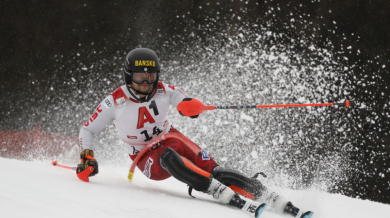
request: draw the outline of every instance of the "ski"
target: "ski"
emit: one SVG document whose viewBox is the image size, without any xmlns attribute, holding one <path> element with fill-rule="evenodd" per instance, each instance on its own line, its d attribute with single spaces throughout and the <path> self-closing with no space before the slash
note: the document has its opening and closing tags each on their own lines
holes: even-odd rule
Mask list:
<svg viewBox="0 0 390 218">
<path fill-rule="evenodd" d="M 284 212 L 293 216 L 296 218 L 311 218 L 314 213 L 311 211 L 303 211 L 300 209 L 296 207 L 290 202 L 288 202 L 284 209 Z"/>
<path fill-rule="evenodd" d="M 297 214 L 299 215 L 296 217 L 303 218 L 311 218 L 314 213 L 310 211 L 308 211 L 301 214 Z"/>
</svg>

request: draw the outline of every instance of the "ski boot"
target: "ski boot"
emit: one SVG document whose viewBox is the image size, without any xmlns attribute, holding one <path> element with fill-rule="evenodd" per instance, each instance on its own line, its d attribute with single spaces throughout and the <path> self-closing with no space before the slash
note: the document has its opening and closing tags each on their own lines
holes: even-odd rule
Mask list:
<svg viewBox="0 0 390 218">
<path fill-rule="evenodd" d="M 240 198 L 238 194 L 237 194 L 230 188 L 224 185 L 217 180 L 216 179 L 212 179 L 212 181 L 208 190 L 207 193 L 213 196 L 213 198 L 221 202 L 238 208 L 255 218 L 259 218 L 261 214 L 264 210 L 267 204 L 263 203 L 246 201 L 246 200 Z"/>
<path fill-rule="evenodd" d="M 266 204 L 265 203 L 253 202 L 246 201 L 240 198 L 238 194 L 235 194 L 229 203 L 229 205 L 236 207 L 240 209 L 253 217 L 258 218 L 259 218 L 261 214 L 264 210 L 266 206 Z"/>
</svg>

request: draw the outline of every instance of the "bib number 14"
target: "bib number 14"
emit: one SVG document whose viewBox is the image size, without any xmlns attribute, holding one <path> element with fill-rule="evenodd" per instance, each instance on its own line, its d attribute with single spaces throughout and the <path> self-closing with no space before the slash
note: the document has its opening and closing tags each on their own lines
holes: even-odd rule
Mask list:
<svg viewBox="0 0 390 218">
<path fill-rule="evenodd" d="M 153 128 L 153 134 L 151 135 L 155 135 L 157 136 L 162 133 L 162 130 L 160 129 L 156 126 Z M 145 130 L 140 133 L 143 134 L 144 134 L 146 139 L 144 140 L 145 142 L 148 141 L 152 140 L 153 138 L 149 136 L 149 135 L 147 131 L 148 130 Z"/>
<path fill-rule="evenodd" d="M 149 122 L 150 123 L 155 123 L 155 121 L 152 116 L 149 112 L 146 107 L 140 107 L 139 109 L 139 113 L 138 120 L 137 129 L 139 129 L 143 128 L 145 123 Z M 150 106 L 149 104 L 149 109 L 153 109 L 153 112 L 155 116 L 159 115 L 159 113 L 156 102 L 153 100 L 152 100 Z M 147 130 L 145 130 L 140 133 L 143 134 L 144 134 L 146 139 L 143 141 L 149 141 L 153 138 L 148 134 Z M 162 133 L 162 129 L 161 131 L 156 125 L 153 129 L 153 135 L 157 135 L 157 136 Z"/>
</svg>

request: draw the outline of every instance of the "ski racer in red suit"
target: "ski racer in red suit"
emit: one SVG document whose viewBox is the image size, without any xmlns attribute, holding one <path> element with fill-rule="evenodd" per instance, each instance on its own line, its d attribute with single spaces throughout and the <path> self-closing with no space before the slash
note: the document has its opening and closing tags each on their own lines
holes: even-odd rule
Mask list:
<svg viewBox="0 0 390 218">
<path fill-rule="evenodd" d="M 170 105 L 176 107 L 179 103 L 191 99 L 179 88 L 159 81 L 160 66 L 158 58 L 154 51 L 146 48 L 138 48 L 129 52 L 124 63 L 124 72 L 125 84 L 106 97 L 98 106 L 88 121 L 80 130 L 79 141 L 81 162 L 78 166 L 79 173 L 91 166 L 95 167 L 90 176 L 98 174 L 98 163 L 94 157 L 93 146 L 94 135 L 100 131 L 113 120 L 121 138 L 126 144 L 130 158 L 134 160 L 138 153 L 153 139 L 162 134 L 171 133 L 182 134 L 173 127 L 168 115 Z M 262 202 L 266 202 L 278 213 L 287 213 L 299 218 L 309 218 L 313 213 L 309 211 L 302 211 L 295 207 L 284 197 L 268 190 L 259 180 L 245 176 L 239 172 L 221 167 L 204 150 L 199 147 L 196 153 L 178 139 L 170 138 L 159 143 L 147 152 L 138 162 L 137 167 L 149 178 L 153 180 L 163 180 L 171 176 L 189 185 L 191 194 L 192 189 L 209 194 L 219 201 L 239 208 L 258 218 L 265 206 Z M 244 196 L 254 201 L 245 200 L 237 194 Z"/>
</svg>

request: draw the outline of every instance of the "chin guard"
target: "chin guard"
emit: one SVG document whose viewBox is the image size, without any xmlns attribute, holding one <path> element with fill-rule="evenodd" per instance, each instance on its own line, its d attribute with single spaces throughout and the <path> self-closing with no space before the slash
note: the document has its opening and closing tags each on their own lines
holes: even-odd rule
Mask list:
<svg viewBox="0 0 390 218">
<path fill-rule="evenodd" d="M 83 181 L 85 182 L 89 182 L 89 176 L 94 170 L 95 169 L 91 166 L 88 167 L 88 168 L 82 171 L 79 171 L 79 168 L 76 169 L 76 173 L 78 178 Z"/>
</svg>

